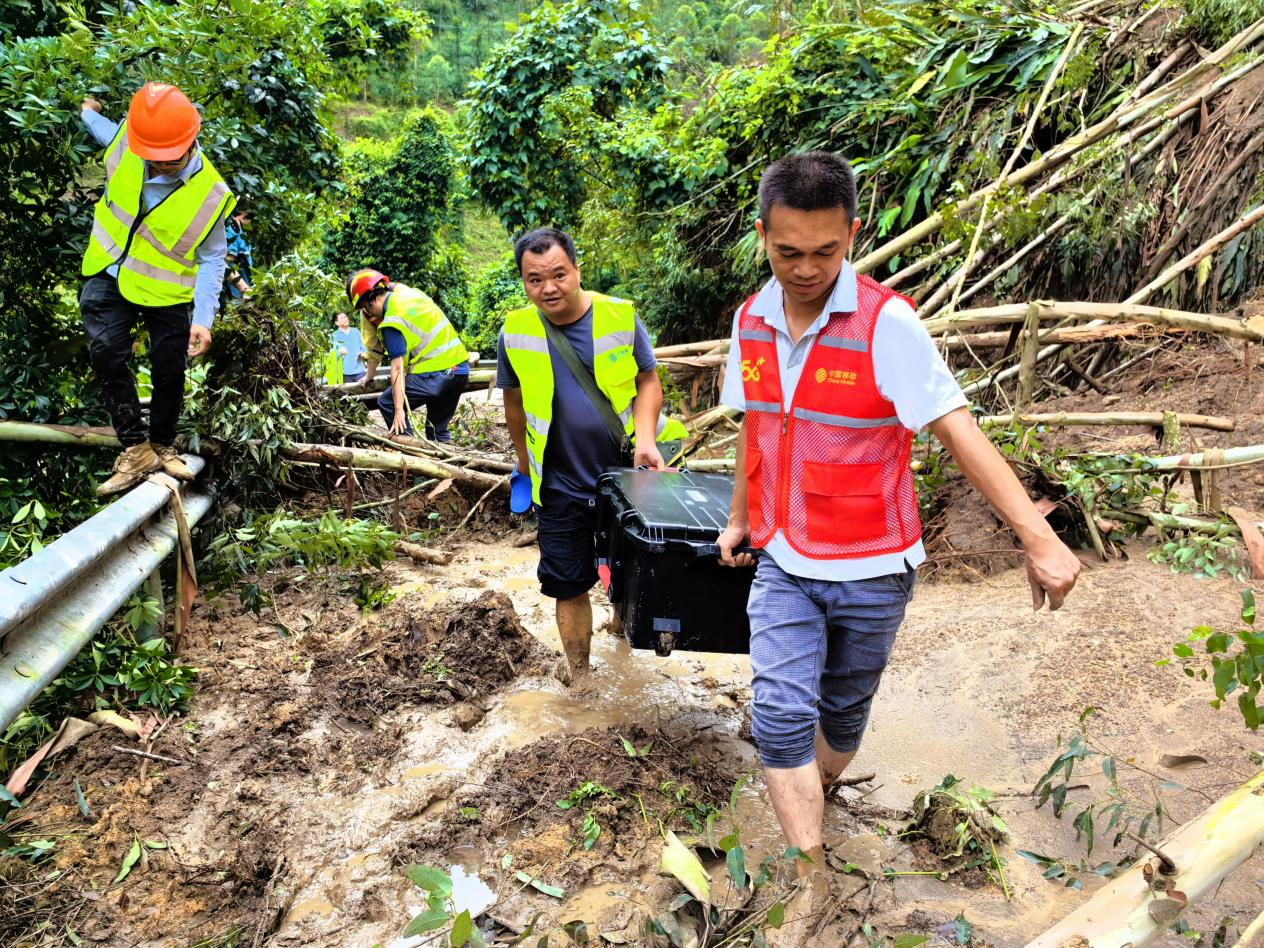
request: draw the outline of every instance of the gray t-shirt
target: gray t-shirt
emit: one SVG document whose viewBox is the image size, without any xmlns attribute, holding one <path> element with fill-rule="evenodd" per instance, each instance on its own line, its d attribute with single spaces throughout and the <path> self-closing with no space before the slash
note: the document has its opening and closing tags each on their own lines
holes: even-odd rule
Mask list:
<svg viewBox="0 0 1264 948">
<path fill-rule="evenodd" d="M 555 489 L 581 500 L 594 498 L 597 478 L 607 469 L 620 464 L 619 450 L 601 416 L 550 342 L 549 346 L 554 382 L 553 411 L 544 464 L 543 489 Z M 571 324 L 559 327 L 575 349 L 582 364 L 591 371 L 594 361 L 593 316 L 591 306 L 583 317 Z M 654 369 L 657 364 L 648 333 L 637 317 L 634 356 L 639 372 Z M 517 389 L 522 386 L 507 356 L 502 332 L 498 342 L 497 363 L 497 387 L 501 389 Z"/>
</svg>

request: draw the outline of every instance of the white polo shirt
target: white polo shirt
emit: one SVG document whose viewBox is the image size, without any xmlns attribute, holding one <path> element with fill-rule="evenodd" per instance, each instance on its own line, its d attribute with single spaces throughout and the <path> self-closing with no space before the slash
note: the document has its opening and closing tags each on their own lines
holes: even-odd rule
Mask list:
<svg viewBox="0 0 1264 948">
<path fill-rule="evenodd" d="M 883 305 L 876 322 L 871 349 L 877 387 L 881 395 L 893 404 L 901 424 L 914 432 L 921 432 L 929 423 L 969 403 L 912 307 L 896 296 Z M 783 307 L 782 289 L 774 277 L 767 282 L 751 305 L 750 314 L 763 320 L 774 333 L 782 387 L 783 410 L 788 410 L 812 344 L 832 313 L 849 313 L 857 308 L 856 273 L 846 261 L 820 317 L 810 326 L 797 343 L 792 342 Z M 784 572 L 804 578 L 835 581 L 864 579 L 899 572 L 920 565 L 926 558 L 921 538 L 903 551 L 866 557 L 839 559 L 814 559 L 795 552 L 779 529 L 764 549 Z M 746 411 L 738 333 L 741 308 L 735 313 L 724 387 L 720 398 L 723 405 L 741 412 Z"/>
</svg>

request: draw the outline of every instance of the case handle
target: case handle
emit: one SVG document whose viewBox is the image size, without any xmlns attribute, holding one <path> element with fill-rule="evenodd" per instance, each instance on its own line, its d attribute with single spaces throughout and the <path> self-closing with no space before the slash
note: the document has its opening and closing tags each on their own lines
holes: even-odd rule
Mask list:
<svg viewBox="0 0 1264 948">
<path fill-rule="evenodd" d="M 718 544 L 705 544 L 694 547 L 695 562 L 705 559 L 718 559 L 720 556 L 720 548 Z M 754 548 L 748 545 L 743 544 L 735 548 L 732 552 L 736 555 L 745 554 L 756 555 L 758 551 Z"/>
</svg>

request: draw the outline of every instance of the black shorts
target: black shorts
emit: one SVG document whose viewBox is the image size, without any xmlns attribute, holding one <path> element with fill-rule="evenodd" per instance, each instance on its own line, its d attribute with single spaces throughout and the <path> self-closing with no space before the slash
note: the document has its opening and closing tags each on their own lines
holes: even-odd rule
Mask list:
<svg viewBox="0 0 1264 948">
<path fill-rule="evenodd" d="M 540 558 L 537 574 L 543 595 L 556 599 L 572 599 L 590 590 L 598 580 L 596 565 L 596 545 L 597 511 L 595 498 L 583 500 L 553 489 L 541 489 L 541 505 L 537 511 Z"/>
</svg>

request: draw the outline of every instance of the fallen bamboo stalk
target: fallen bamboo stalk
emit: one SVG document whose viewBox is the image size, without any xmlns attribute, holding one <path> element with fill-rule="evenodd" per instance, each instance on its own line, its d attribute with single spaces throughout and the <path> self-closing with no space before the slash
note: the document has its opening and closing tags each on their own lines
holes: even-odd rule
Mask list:
<svg viewBox="0 0 1264 948">
<path fill-rule="evenodd" d="M 1252 445 L 1225 449 L 1219 453 L 1208 463 L 1207 455 L 1200 452 L 1143 459 L 1148 469 L 1163 470 L 1193 470 L 1229 467 L 1264 461 L 1264 445 Z"/>
<path fill-rule="evenodd" d="M 1056 81 L 1080 39 L 1084 26 L 1082 22 L 1076 24 L 1071 33 L 1043 86 L 1037 101 L 1031 112 L 1018 143 L 1012 151 L 1000 175 L 996 188 L 1010 175 L 1022 152 L 1026 149 Z M 979 259 L 977 255 L 980 238 L 987 226 L 992 194 L 984 199 L 966 257 L 958 270 L 939 292 L 947 291 L 952 283 L 951 298 L 947 306 L 948 313 L 955 311 L 959 303 L 966 279 L 973 271 Z M 928 304 L 928 309 L 933 309 L 935 304 Z"/>
<path fill-rule="evenodd" d="M 396 553 L 407 557 L 420 564 L 445 566 L 450 564 L 453 558 L 453 554 L 435 550 L 402 540 L 395 542 L 394 548 Z"/>
<path fill-rule="evenodd" d="M 1150 94 L 1137 101 L 1129 112 L 1110 116 L 1058 145 L 1037 159 L 965 197 L 953 207 L 957 219 L 971 211 L 1001 187 L 1012 188 L 1022 186 L 1046 173 L 1057 169 L 1071 158 L 1110 135 L 1126 131 L 1144 117 L 1162 108 L 1185 86 L 1257 39 L 1264 31 L 1264 19 L 1232 39 L 1209 57 Z M 936 212 L 917 225 L 865 255 L 853 265 L 858 272 L 866 273 L 940 230 L 948 220 L 943 212 Z M 1138 137 L 1164 123 L 1201 107 L 1204 101 L 1254 68 L 1261 61 L 1257 59 L 1245 64 L 1136 129 L 1132 137 Z"/>
<path fill-rule="evenodd" d="M 359 382 L 322 385 L 322 390 L 330 394 L 337 394 L 351 396 L 365 395 L 385 391 L 389 386 L 389 376 L 381 376 L 370 380 L 366 379 Z M 485 386 L 495 378 L 495 368 L 472 368 L 468 376 L 467 390 L 480 386 Z"/>
<path fill-rule="evenodd" d="M 1025 426 L 1139 426 L 1162 427 L 1166 415 L 1162 412 L 1122 411 L 1118 412 L 1083 412 L 1027 413 L 983 416 L 979 420 L 980 426 L 1004 426 L 1016 421 Z M 1176 416 L 1180 426 L 1227 432 L 1235 429 L 1233 418 L 1181 413 Z"/>
<path fill-rule="evenodd" d="M 1243 930 L 1233 948 L 1260 948 L 1264 943 L 1264 910 Z"/>
<path fill-rule="evenodd" d="M 486 489 L 501 482 L 497 475 L 459 467 L 436 460 L 404 454 L 397 451 L 381 451 L 335 445 L 293 443 L 281 448 L 281 455 L 294 461 L 346 468 L 349 464 L 353 469 L 397 472 L 402 469 L 408 472 L 441 479 L 447 478 Z M 13 421 L 0 421 L 0 441 L 15 441 L 84 446 L 118 447 L 119 443 L 112 433 L 108 435 L 101 433 L 112 429 L 94 429 L 90 440 L 81 435 L 90 430 Z"/>
<path fill-rule="evenodd" d="M 112 428 L 97 428 L 36 423 L 6 420 L 0 422 L 0 441 L 53 444 L 81 447 L 103 447 L 116 448 L 120 446 Z"/>
<path fill-rule="evenodd" d="M 1117 322 L 1136 322 L 1226 336 L 1253 342 L 1264 342 L 1264 334 L 1243 321 L 1226 317 L 1145 305 L 1135 302 L 1116 303 L 1039 301 L 1039 316 L 1041 320 L 1087 319 L 1094 321 L 1085 330 L 1098 323 Z M 1014 324 L 1023 322 L 1027 315 L 1029 303 L 1018 303 L 960 311 L 952 316 L 926 320 L 923 324 L 931 335 L 965 326 Z"/>
<path fill-rule="evenodd" d="M 1096 948 L 1138 948 L 1164 933 L 1190 905 L 1209 893 L 1256 852 L 1264 842 L 1264 770 L 1162 841 L 1160 847 L 1176 864 L 1178 871 L 1166 877 L 1157 871 L 1153 857 L 1141 861 L 1103 887 L 1074 912 L 1040 936 L 1028 943 L 1027 948 L 1055 948 L 1070 944 L 1086 944 Z M 1184 894 L 1180 899 L 1170 897 L 1167 890 L 1157 892 L 1146 878 L 1146 866 L 1159 884 Z"/>
<path fill-rule="evenodd" d="M 1105 326 L 1091 327 L 1065 327 L 1042 330 L 1038 335 L 1041 346 L 1056 343 L 1084 344 L 1151 335 L 1180 333 L 1185 331 L 1168 327 L 1160 329 L 1148 323 L 1118 323 Z M 1001 348 L 1009 345 L 1012 338 L 1011 330 L 968 334 L 950 335 L 944 336 L 943 344 L 947 350 L 970 349 L 975 350 Z"/>
<path fill-rule="evenodd" d="M 397 472 L 402 469 L 410 473 L 454 481 L 485 489 L 489 489 L 501 484 L 502 478 L 495 475 L 447 464 L 437 460 L 394 452 L 334 445 L 299 443 L 292 443 L 281 448 L 281 455 L 289 460 L 345 469 Z M 503 486 L 507 487 L 508 482 L 505 478 Z"/>
</svg>

